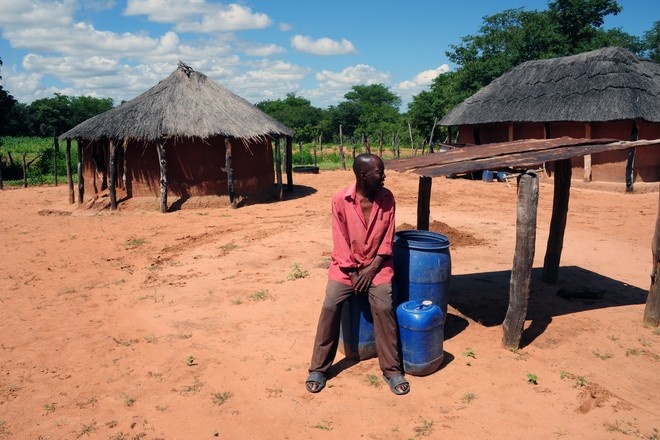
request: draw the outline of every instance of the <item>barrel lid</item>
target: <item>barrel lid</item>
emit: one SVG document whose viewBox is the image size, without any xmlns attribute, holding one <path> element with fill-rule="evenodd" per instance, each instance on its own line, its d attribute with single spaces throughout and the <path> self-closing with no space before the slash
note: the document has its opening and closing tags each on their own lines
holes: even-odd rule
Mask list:
<svg viewBox="0 0 660 440">
<path fill-rule="evenodd" d="M 433 304 L 432 301 L 428 300 L 424 300 L 423 302 L 422 300 L 422 305 L 427 306 L 431 306 Z"/>
</svg>

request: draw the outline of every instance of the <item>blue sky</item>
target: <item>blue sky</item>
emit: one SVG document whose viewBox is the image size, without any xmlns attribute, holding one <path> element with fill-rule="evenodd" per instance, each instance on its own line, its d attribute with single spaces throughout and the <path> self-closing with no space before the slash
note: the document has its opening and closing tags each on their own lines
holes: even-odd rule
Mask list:
<svg viewBox="0 0 660 440">
<path fill-rule="evenodd" d="M 411 97 L 428 88 L 433 78 L 453 68 L 445 54 L 452 44 L 459 44 L 463 36 L 477 33 L 484 17 L 511 8 L 547 10 L 548 0 L 407 0 L 341 0 L 325 1 L 303 0 L 249 0 L 234 2 L 206 0 L 0 0 L 0 57 L 3 62 L 0 84 L 19 101 L 26 103 L 58 93 L 73 96 L 111 97 L 117 103 L 135 97 L 168 76 L 181 60 L 251 102 L 283 98 L 291 91 L 311 101 L 312 105 L 323 108 L 342 102 L 344 94 L 357 84 L 383 84 L 403 99 L 403 111 Z M 605 28 L 619 28 L 633 35 L 642 36 L 660 17 L 660 3 L 656 0 L 617 0 L 624 10 L 618 15 L 606 17 Z"/>
</svg>

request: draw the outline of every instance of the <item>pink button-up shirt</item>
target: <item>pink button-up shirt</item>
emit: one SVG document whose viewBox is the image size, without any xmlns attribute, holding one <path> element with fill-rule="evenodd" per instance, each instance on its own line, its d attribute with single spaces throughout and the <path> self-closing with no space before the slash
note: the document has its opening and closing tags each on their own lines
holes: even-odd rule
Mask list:
<svg viewBox="0 0 660 440">
<path fill-rule="evenodd" d="M 350 269 L 360 269 L 367 266 L 379 255 L 387 257 L 373 280 L 373 285 L 378 285 L 392 282 L 393 274 L 392 248 L 395 226 L 395 203 L 393 195 L 389 189 L 383 187 L 377 191 L 369 219 L 365 219 L 356 192 L 355 183 L 335 194 L 332 199 L 332 229 L 333 243 L 332 260 L 329 270 L 328 279 L 351 285 L 350 277 L 345 272 Z"/>
</svg>

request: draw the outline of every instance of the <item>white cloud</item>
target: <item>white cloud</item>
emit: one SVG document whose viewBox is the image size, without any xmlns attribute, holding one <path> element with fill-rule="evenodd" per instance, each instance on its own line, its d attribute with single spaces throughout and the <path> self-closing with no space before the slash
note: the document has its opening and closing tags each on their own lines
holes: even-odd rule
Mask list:
<svg viewBox="0 0 660 440">
<path fill-rule="evenodd" d="M 413 89 L 417 90 L 425 87 L 431 84 L 434 79 L 439 75 L 448 72 L 449 68 L 448 64 L 444 64 L 435 69 L 427 70 L 420 73 L 416 75 L 413 79 L 404 81 L 398 84 L 398 88 L 402 90 L 409 90 Z"/>
<path fill-rule="evenodd" d="M 335 72 L 327 70 L 323 70 L 316 74 L 316 78 L 322 88 L 328 87 L 335 88 L 355 85 L 360 84 L 365 84 L 367 85 L 380 83 L 385 84 L 390 83 L 391 77 L 389 73 L 381 72 L 370 66 L 362 64 L 348 67 L 340 72 Z"/>
<path fill-rule="evenodd" d="M 285 22 L 281 22 L 278 26 L 279 30 L 283 32 L 287 32 L 293 29 L 293 26 L 290 24 Z"/>
<path fill-rule="evenodd" d="M 318 55 L 337 55 L 355 53 L 356 49 L 350 41 L 343 39 L 341 41 L 337 41 L 327 38 L 322 38 L 314 40 L 307 36 L 295 35 L 291 40 L 291 44 L 294 49 L 298 51 Z"/>
<path fill-rule="evenodd" d="M 211 10 L 212 6 L 207 4 L 205 0 L 128 0 L 123 14 L 128 16 L 139 15 L 145 15 L 151 21 L 162 23 L 176 23 L 194 16 L 207 13 Z"/>
<path fill-rule="evenodd" d="M 26 26 L 64 26 L 72 23 L 73 11 L 75 5 L 73 1 L 67 0 L 58 2 L 35 0 L 37 1 L 0 0 L 0 25 L 4 28 L 22 28 Z"/>
<path fill-rule="evenodd" d="M 267 45 L 248 45 L 244 48 L 244 52 L 248 55 L 253 56 L 268 57 L 286 52 L 286 50 L 280 46 L 273 44 L 269 44 Z"/>
</svg>

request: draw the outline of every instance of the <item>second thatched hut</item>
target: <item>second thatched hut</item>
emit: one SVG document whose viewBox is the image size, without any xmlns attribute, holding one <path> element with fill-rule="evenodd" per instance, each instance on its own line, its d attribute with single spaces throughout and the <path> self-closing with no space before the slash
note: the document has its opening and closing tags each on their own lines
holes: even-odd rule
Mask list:
<svg viewBox="0 0 660 440">
<path fill-rule="evenodd" d="M 273 154 L 273 141 L 286 137 L 288 149 L 294 131 L 266 114 L 250 103 L 180 61 L 178 68 L 168 77 L 134 99 L 85 121 L 60 136 L 61 140 L 77 140 L 79 148 L 78 161 L 79 203 L 83 193 L 97 195 L 108 189 L 113 197 L 115 187 L 124 190 L 127 197 L 161 195 L 161 211 L 167 210 L 167 194 L 182 197 L 209 195 L 275 195 L 275 176 Z"/>
</svg>

